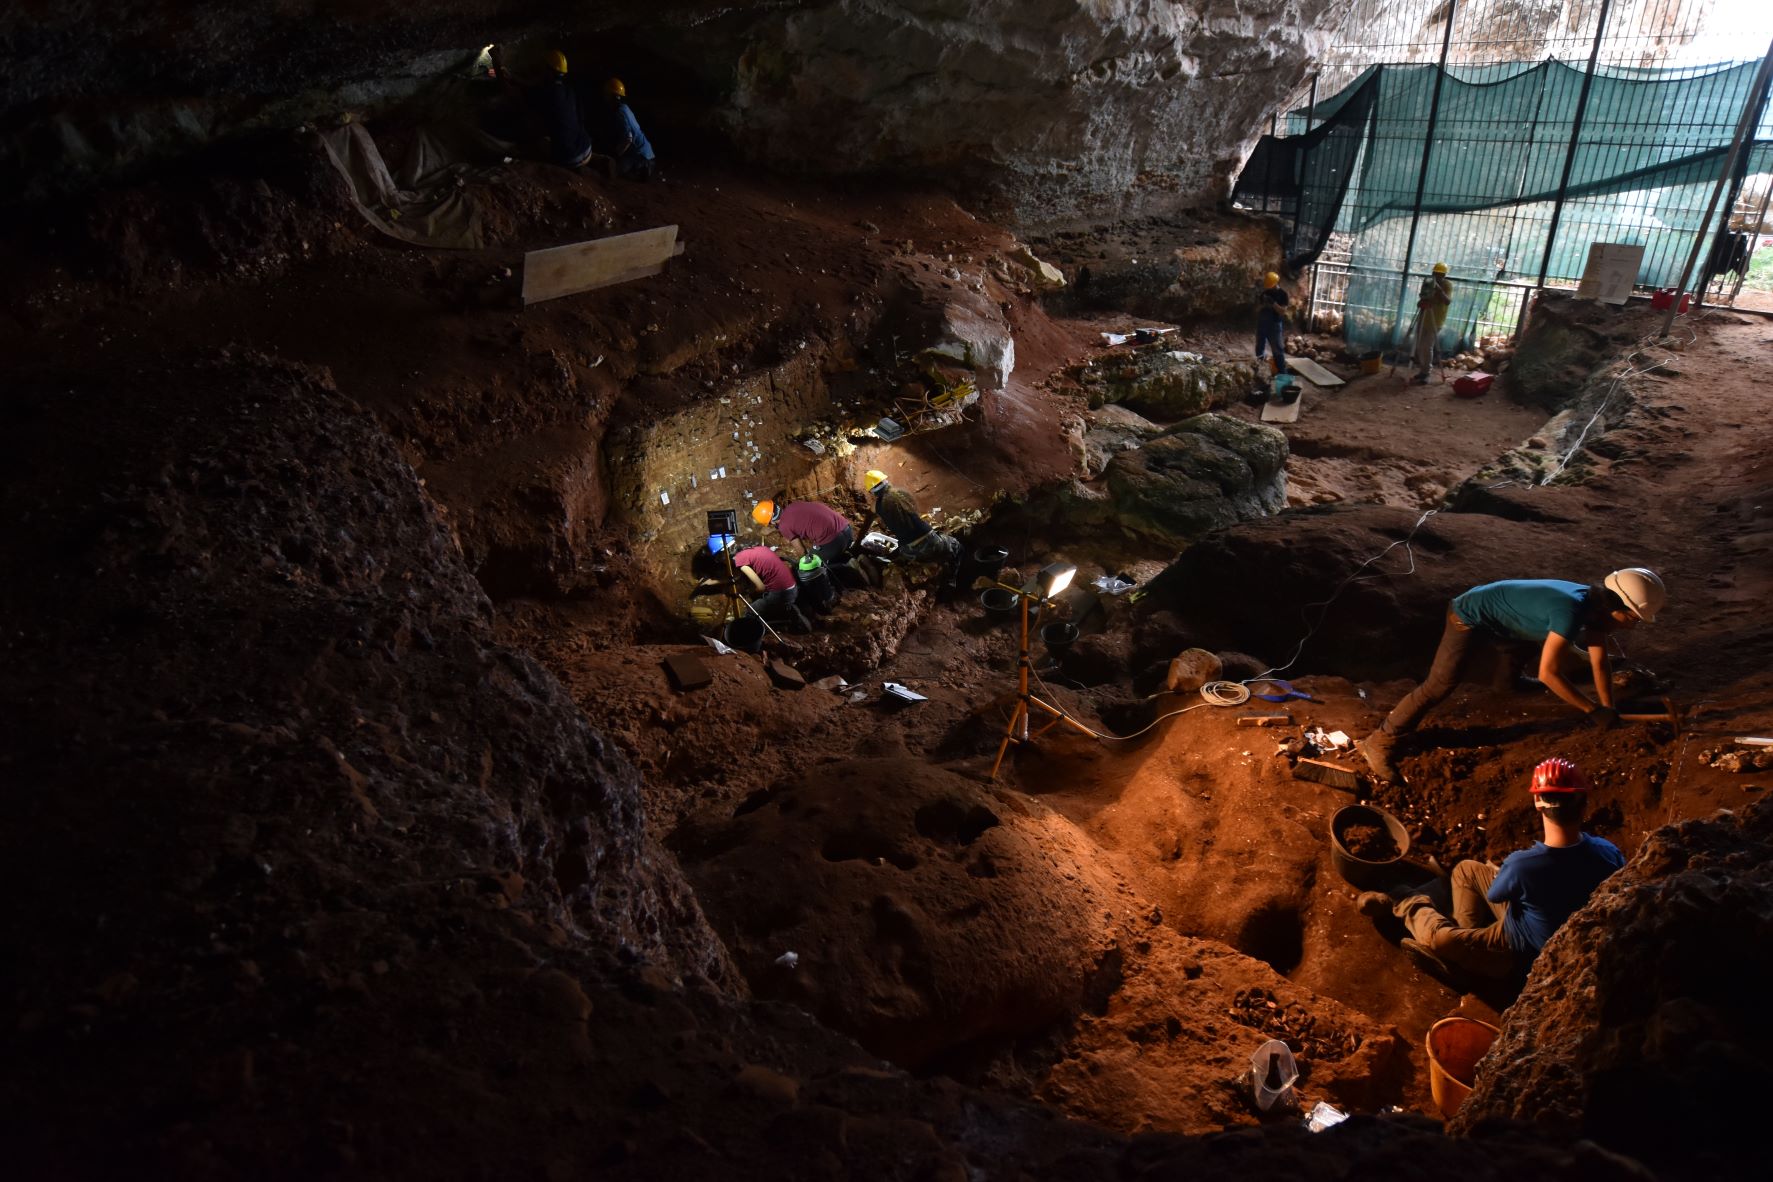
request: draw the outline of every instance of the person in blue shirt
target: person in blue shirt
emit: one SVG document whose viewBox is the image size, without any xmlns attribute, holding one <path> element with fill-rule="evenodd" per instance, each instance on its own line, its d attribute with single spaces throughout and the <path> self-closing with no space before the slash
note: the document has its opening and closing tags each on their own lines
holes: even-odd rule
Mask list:
<svg viewBox="0 0 1773 1182">
<path fill-rule="evenodd" d="M 601 152 L 612 159 L 614 175 L 643 182 L 653 180 L 656 170 L 653 150 L 627 103 L 625 85 L 620 78 L 609 78 L 604 87 L 606 106 L 600 121 L 598 138 Z"/>
<path fill-rule="evenodd" d="M 1528 968 L 1550 938 L 1572 914 L 1583 907 L 1602 882 L 1624 865 L 1624 857 L 1613 843 L 1583 831 L 1582 824 L 1589 785 L 1572 762 L 1554 756 L 1535 767 L 1530 788 L 1543 830 L 1543 840 L 1509 855 L 1500 866 L 1468 860 L 1458 863 L 1451 876 L 1452 916 L 1442 913 L 1427 894 L 1414 893 L 1396 903 L 1381 892 L 1364 892 L 1356 903 L 1362 913 L 1375 918 L 1389 912 L 1402 920 L 1409 933 L 1400 946 L 1426 970 L 1443 978 L 1465 975 L 1507 981 Z"/>
<path fill-rule="evenodd" d="M 1393 756 L 1397 738 L 1412 731 L 1424 715 L 1451 693 L 1476 639 L 1505 644 L 1528 642 L 1540 645 L 1537 679 L 1567 704 L 1582 712 L 1593 727 L 1606 730 L 1618 720 L 1611 692 L 1611 669 L 1606 642 L 1607 633 L 1630 628 L 1640 621 L 1652 623 L 1667 599 L 1661 577 L 1648 568 L 1636 567 L 1613 571 L 1597 587 L 1550 579 L 1498 581 L 1473 588 L 1450 601 L 1441 640 L 1427 677 L 1392 709 L 1379 728 L 1361 740 L 1361 751 L 1376 778 L 1387 784 L 1401 781 Z M 1587 659 L 1595 695 L 1592 701 L 1566 679 L 1561 668 L 1565 658 L 1579 652 Z"/>
</svg>

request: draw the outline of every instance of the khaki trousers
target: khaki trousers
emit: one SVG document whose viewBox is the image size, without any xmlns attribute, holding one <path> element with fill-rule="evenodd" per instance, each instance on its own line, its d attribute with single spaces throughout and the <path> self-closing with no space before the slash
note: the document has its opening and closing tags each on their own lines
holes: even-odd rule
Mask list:
<svg viewBox="0 0 1773 1182">
<path fill-rule="evenodd" d="M 1454 915 L 1450 918 L 1437 910 L 1427 895 L 1414 895 L 1396 904 L 1394 910 L 1414 939 L 1449 967 L 1486 978 L 1506 978 L 1514 972 L 1520 956 L 1508 944 L 1502 922 L 1507 912 L 1507 904 L 1490 904 L 1485 895 L 1500 869 L 1496 865 L 1468 860 L 1458 863 L 1451 876 Z"/>
</svg>

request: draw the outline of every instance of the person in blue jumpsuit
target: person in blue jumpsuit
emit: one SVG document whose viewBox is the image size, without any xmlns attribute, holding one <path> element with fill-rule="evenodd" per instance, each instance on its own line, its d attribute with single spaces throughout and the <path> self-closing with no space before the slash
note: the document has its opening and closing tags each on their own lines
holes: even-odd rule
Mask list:
<svg viewBox="0 0 1773 1182">
<path fill-rule="evenodd" d="M 626 102 L 626 87 L 620 78 L 611 78 L 604 85 L 605 107 L 599 122 L 598 137 L 601 152 L 612 159 L 614 175 L 643 182 L 652 180 L 656 174 L 654 151 Z"/>
</svg>

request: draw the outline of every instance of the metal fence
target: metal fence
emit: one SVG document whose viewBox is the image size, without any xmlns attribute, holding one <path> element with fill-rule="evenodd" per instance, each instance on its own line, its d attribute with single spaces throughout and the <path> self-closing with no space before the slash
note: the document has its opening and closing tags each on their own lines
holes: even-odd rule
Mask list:
<svg viewBox="0 0 1773 1182">
<path fill-rule="evenodd" d="M 1445 153 L 1432 174 L 1447 193 L 1423 185 L 1361 195 L 1370 216 L 1355 258 L 1328 248 L 1306 279 L 1309 317 L 1327 325 L 1346 315 L 1350 274 L 1359 271 L 1369 292 L 1375 275 L 1392 275 L 1398 308 L 1361 308 L 1364 316 L 1390 316 L 1395 337 L 1404 296 L 1435 257 L 1458 256 L 1462 273 L 1490 289 L 1470 304 L 1471 336 L 1513 334 L 1534 286 L 1574 286 L 1592 241 L 1637 241 L 1646 245 L 1645 276 L 1678 272 L 1705 216 L 1721 161 L 1671 184 L 1666 173 L 1643 187 L 1584 195 L 1571 175 L 1579 144 L 1585 161 L 1613 152 L 1649 161 L 1674 161 L 1730 138 L 1742 109 L 1742 73 L 1720 67 L 1761 57 L 1773 36 L 1773 2 L 1755 0 L 1356 0 L 1318 70 L 1295 97 L 1284 123 L 1286 134 L 1303 134 L 1333 116 L 1337 98 L 1374 65 L 1437 65 L 1463 101 L 1443 98 L 1441 83 L 1410 118 L 1377 121 L 1363 158 L 1420 156 L 1426 182 L 1428 153 Z M 1519 201 L 1461 210 L 1467 183 L 1495 188 L 1498 167 L 1518 169 Z M 1745 197 L 1773 190 L 1744 183 L 1750 172 L 1740 163 L 1712 225 L 1746 223 Z M 1740 274 L 1708 272 L 1707 298 L 1727 300 L 1739 284 Z M 1664 88 L 1680 102 L 1650 101 L 1660 81 L 1685 79 L 1689 84 Z M 1763 96 L 1754 134 L 1773 138 Z M 1370 215 L 1374 205 L 1395 216 L 1375 231 Z M 1562 120 L 1539 122 L 1544 111 L 1562 111 Z M 1550 58 L 1574 68 L 1537 68 Z M 1500 96 L 1507 101 L 1474 102 L 1470 96 Z"/>
</svg>

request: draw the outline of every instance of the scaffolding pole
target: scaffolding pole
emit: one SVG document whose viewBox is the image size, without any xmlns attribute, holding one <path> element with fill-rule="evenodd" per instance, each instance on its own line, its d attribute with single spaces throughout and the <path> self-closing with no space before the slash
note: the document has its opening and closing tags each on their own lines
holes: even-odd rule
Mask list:
<svg viewBox="0 0 1773 1182">
<path fill-rule="evenodd" d="M 1431 105 L 1424 138 L 1424 145 L 1410 227 L 1405 252 L 1400 270 L 1400 279 L 1392 333 L 1392 345 L 1395 350 L 1400 344 L 1396 331 L 1402 320 L 1402 312 L 1406 302 L 1411 263 L 1420 220 L 1434 138 L 1437 126 L 1441 94 L 1449 57 L 1454 23 L 1458 8 L 1457 0 L 1448 0 L 1446 25 L 1431 98 Z"/>
<path fill-rule="evenodd" d="M 1685 292 L 1701 251 L 1712 236 L 1711 221 L 1724 188 L 1730 181 L 1745 138 L 1749 136 L 1759 121 L 1761 109 L 1766 103 L 1768 79 L 1773 75 L 1773 42 L 1770 42 L 1751 85 L 1726 158 L 1695 236 L 1695 241 L 1677 284 L 1677 293 Z M 1666 313 L 1660 335 L 1666 337 L 1679 310 L 1680 300 L 1678 294 Z"/>
<path fill-rule="evenodd" d="M 1744 263 L 1744 270 L 1739 273 L 1728 302 L 1732 307 L 1738 297 L 1757 251 L 1761 234 L 1760 227 L 1764 225 L 1769 204 L 1769 200 L 1773 198 L 1773 176 L 1770 176 L 1752 227 L 1748 256 Z M 1315 296 L 1315 273 L 1314 275 L 1314 298 Z"/>
<path fill-rule="evenodd" d="M 1575 112 L 1565 161 L 1549 227 L 1537 285 L 1543 289 L 1546 282 L 1581 136 L 1582 127 L 1610 11 L 1611 0 L 1603 0 Z"/>
</svg>

